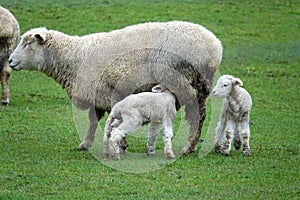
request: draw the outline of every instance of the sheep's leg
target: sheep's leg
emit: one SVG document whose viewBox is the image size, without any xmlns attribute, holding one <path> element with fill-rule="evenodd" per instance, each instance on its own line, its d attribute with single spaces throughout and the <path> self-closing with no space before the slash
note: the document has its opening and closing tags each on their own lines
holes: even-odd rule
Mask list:
<svg viewBox="0 0 300 200">
<path fill-rule="evenodd" d="M 166 120 L 168 121 L 163 122 L 163 134 L 164 148 L 164 152 L 168 160 L 169 159 L 174 159 L 175 157 L 175 156 L 172 149 L 172 140 L 171 142 L 173 135 L 172 121 L 170 120 Z"/>
<path fill-rule="evenodd" d="M 223 145 L 221 149 L 221 154 L 224 156 L 228 156 L 230 152 L 231 148 L 231 143 L 233 139 L 234 133 L 234 126 L 235 122 L 234 121 L 229 119 L 224 130 L 223 136 L 225 136 Z"/>
<path fill-rule="evenodd" d="M 245 155 L 249 155 L 247 156 L 251 155 L 249 140 L 250 138 L 250 130 L 249 123 L 248 121 L 244 121 L 242 122 L 241 123 L 241 128 L 240 137 L 242 141 L 242 154 Z"/>
<path fill-rule="evenodd" d="M 88 150 L 92 145 L 94 141 L 95 137 L 96 129 L 97 129 L 99 120 L 102 118 L 105 112 L 105 111 L 93 108 L 90 108 L 89 113 L 89 127 L 85 138 L 81 143 L 78 148 L 80 150 Z"/>
<path fill-rule="evenodd" d="M 161 128 L 161 124 L 159 123 L 152 122 L 149 124 L 148 135 L 148 139 L 147 143 L 146 150 L 147 155 L 153 155 L 155 152 L 155 148 L 157 139 Z"/>
<path fill-rule="evenodd" d="M 9 104 L 9 79 L 10 81 L 11 68 L 9 66 L 7 61 L 4 61 L 4 66 L 2 70 L 0 75 L 1 79 L 2 91 L 2 98 L 1 102 L 4 106 L 5 105 Z"/>
<path fill-rule="evenodd" d="M 180 153 L 185 154 L 197 151 L 196 150 L 196 147 L 199 141 L 204 120 L 205 120 L 206 114 L 206 108 L 205 104 L 206 98 L 202 97 L 198 99 L 198 103 L 197 101 L 189 102 L 186 106 L 185 110 L 186 116 L 186 118 L 190 125 L 190 130 L 189 137 L 187 143 Z M 199 107 L 199 110 L 195 109 Z"/>
</svg>

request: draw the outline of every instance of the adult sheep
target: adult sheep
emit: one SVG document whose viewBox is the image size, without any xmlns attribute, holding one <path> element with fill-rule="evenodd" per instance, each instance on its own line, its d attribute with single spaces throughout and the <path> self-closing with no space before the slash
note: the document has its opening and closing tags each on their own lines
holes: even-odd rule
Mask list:
<svg viewBox="0 0 300 200">
<path fill-rule="evenodd" d="M 11 69 L 9 66 L 8 60 L 10 55 L 16 47 L 20 36 L 20 32 L 19 25 L 17 21 L 10 11 L 0 6 L 0 76 L 2 88 L 2 96 L 1 103 L 5 105 L 9 104 L 9 83 L 11 71 Z"/>
<path fill-rule="evenodd" d="M 67 35 L 57 31 L 38 28 L 30 30 L 23 35 L 19 45 L 10 57 L 10 66 L 16 70 L 24 69 L 31 70 L 38 70 L 53 78 L 65 89 L 73 104 L 80 109 L 89 109 L 89 116 L 90 124 L 85 138 L 78 147 L 83 150 L 92 146 L 98 122 L 106 111 L 110 111 L 114 104 L 132 93 L 151 90 L 154 85 L 159 84 L 167 88 L 177 96 L 177 110 L 184 104 L 186 111 L 186 118 L 190 124 L 190 133 L 186 146 L 182 149 L 183 154 L 195 151 L 201 133 L 202 125 L 206 115 L 205 104 L 206 99 L 210 92 L 214 75 L 221 61 L 222 55 L 222 45 L 212 32 L 199 25 L 187 22 L 173 21 L 163 23 L 157 22 L 140 24 L 105 33 L 96 33 L 80 37 Z"/>
</svg>

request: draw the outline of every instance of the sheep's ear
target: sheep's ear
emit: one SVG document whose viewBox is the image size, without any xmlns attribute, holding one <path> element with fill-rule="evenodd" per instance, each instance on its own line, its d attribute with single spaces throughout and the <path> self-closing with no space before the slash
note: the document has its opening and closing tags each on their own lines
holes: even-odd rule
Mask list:
<svg viewBox="0 0 300 200">
<path fill-rule="evenodd" d="M 164 91 L 162 90 L 166 89 L 160 85 L 157 85 L 152 88 L 152 92 L 156 93 L 160 93 Z"/>
<path fill-rule="evenodd" d="M 232 84 L 235 86 L 243 86 L 243 82 L 238 78 L 233 78 L 232 80 Z"/>
<path fill-rule="evenodd" d="M 38 40 L 40 43 L 44 43 L 46 40 L 46 34 L 42 33 L 36 33 L 35 36 Z"/>
</svg>

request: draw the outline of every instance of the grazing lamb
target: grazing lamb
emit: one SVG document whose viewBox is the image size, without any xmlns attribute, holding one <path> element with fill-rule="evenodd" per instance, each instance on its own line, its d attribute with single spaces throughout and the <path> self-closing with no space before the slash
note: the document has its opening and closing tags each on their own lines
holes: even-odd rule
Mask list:
<svg viewBox="0 0 300 200">
<path fill-rule="evenodd" d="M 67 35 L 61 32 L 39 28 L 33 29 L 23 34 L 20 43 L 10 58 L 10 66 L 14 69 L 38 70 L 53 78 L 65 89 L 73 104 L 80 109 L 89 109 L 89 116 L 90 124 L 85 138 L 78 148 L 84 150 L 92 146 L 98 122 L 106 111 L 110 111 L 113 105 L 133 93 L 150 91 L 153 86 L 160 83 L 169 89 L 177 98 L 176 105 L 177 109 L 184 105 L 186 110 L 186 118 L 190 124 L 190 135 L 182 153 L 194 152 L 200 136 L 203 123 L 206 115 L 205 102 L 212 88 L 212 83 L 215 72 L 220 64 L 222 56 L 222 45 L 212 32 L 199 25 L 192 23 L 177 21 L 163 23 L 155 22 L 135 25 L 106 33 L 96 33 L 80 37 Z"/>
<path fill-rule="evenodd" d="M 120 143 L 127 133 L 136 131 L 139 127 L 145 123 L 150 122 L 149 127 L 148 140 L 146 150 L 147 155 L 154 154 L 156 141 L 161 128 L 163 129 L 164 151 L 165 154 L 168 159 L 174 159 L 175 157 L 172 148 L 171 138 L 173 137 L 172 122 L 176 115 L 175 96 L 167 89 L 159 85 L 157 85 L 152 88 L 152 92 L 144 92 L 127 96 L 126 98 L 114 105 L 110 113 L 106 122 L 105 129 L 103 153 L 107 158 L 111 158 L 116 160 L 120 160 L 119 149 Z"/>
<path fill-rule="evenodd" d="M 250 129 L 249 125 L 250 119 L 250 113 L 252 105 L 251 95 L 243 88 L 239 87 L 243 85 L 243 82 L 239 79 L 229 75 L 223 75 L 218 79 L 217 83 L 212 92 L 212 97 L 224 97 L 222 112 L 221 116 L 216 129 L 215 150 L 216 152 L 220 152 L 223 156 L 228 156 L 231 148 L 231 143 L 234 137 L 234 145 L 237 151 L 242 145 L 242 155 L 251 155 L 250 148 L 249 140 L 250 136 Z"/>
<path fill-rule="evenodd" d="M 11 68 L 9 66 L 8 60 L 10 55 L 16 47 L 20 36 L 20 32 L 19 25 L 17 21 L 13 15 L 6 9 L 0 6 L 0 76 L 2 88 L 2 96 L 1 103 L 5 105 L 9 104 L 9 81 L 11 72 Z"/>
</svg>

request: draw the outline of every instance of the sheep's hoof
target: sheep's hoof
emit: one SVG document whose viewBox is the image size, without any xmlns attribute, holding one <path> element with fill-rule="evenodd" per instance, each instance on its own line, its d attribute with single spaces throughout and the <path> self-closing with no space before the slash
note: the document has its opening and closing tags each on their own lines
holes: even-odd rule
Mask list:
<svg viewBox="0 0 300 200">
<path fill-rule="evenodd" d="M 80 151 L 84 151 L 88 150 L 91 145 L 87 145 L 87 144 L 83 142 L 79 145 L 78 150 Z"/>
<path fill-rule="evenodd" d="M 191 146 L 187 145 L 181 150 L 181 154 L 184 155 L 195 152 L 196 150 L 196 148 L 192 148 Z"/>
</svg>

